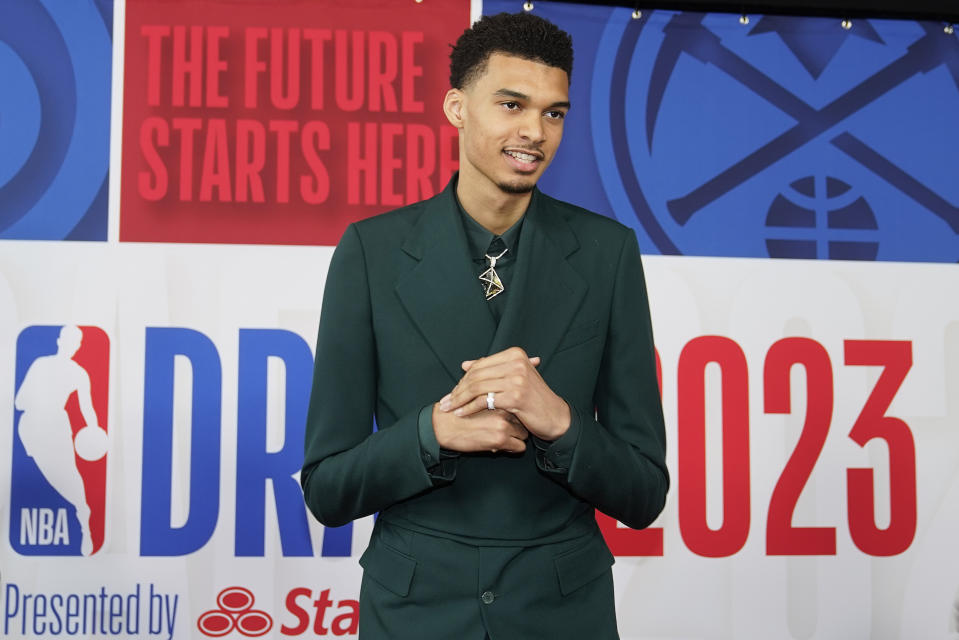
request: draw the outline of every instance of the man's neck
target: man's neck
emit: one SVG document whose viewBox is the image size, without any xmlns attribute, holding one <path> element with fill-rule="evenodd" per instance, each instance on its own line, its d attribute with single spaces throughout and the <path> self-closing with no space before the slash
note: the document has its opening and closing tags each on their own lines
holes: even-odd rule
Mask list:
<svg viewBox="0 0 959 640">
<path fill-rule="evenodd" d="M 485 228 L 495 235 L 500 235 L 514 225 L 523 215 L 527 209 L 531 198 L 532 193 L 514 194 L 506 193 L 497 188 L 491 189 L 482 189 L 470 188 L 469 184 L 462 180 L 462 175 L 457 185 L 457 197 L 465 212 Z"/>
</svg>

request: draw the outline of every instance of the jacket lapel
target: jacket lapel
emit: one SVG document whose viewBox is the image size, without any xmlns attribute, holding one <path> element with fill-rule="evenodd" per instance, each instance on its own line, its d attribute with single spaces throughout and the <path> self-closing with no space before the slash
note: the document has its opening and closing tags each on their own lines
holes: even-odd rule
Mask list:
<svg viewBox="0 0 959 640">
<path fill-rule="evenodd" d="M 399 277 L 395 290 L 410 317 L 455 382 L 462 378 L 461 362 L 487 355 L 495 328 L 493 318 L 482 295 L 482 290 L 470 264 L 467 242 L 453 194 L 454 179 L 444 191 L 424 204 L 424 211 L 403 244 L 403 251 L 418 261 L 411 269 Z"/>
<path fill-rule="evenodd" d="M 544 365 L 560 343 L 585 296 L 588 285 L 565 259 L 580 247 L 576 237 L 558 208 L 551 207 L 547 198 L 535 189 L 520 237 L 519 254 L 505 311 L 490 348 L 491 354 L 512 346 L 522 346 L 530 356 L 540 356 Z"/>
</svg>

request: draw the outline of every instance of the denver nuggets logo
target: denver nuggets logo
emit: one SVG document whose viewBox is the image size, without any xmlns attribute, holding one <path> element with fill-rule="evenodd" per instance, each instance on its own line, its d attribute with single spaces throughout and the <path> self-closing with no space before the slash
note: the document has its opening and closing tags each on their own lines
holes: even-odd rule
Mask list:
<svg viewBox="0 0 959 640">
<path fill-rule="evenodd" d="M 56 326 L 32 326 L 21 332 L 17 343 L 16 388 L 14 399 L 14 432 L 11 491 L 10 543 L 16 551 L 25 555 L 90 555 L 103 546 L 106 478 L 108 380 L 109 366 L 109 342 L 105 333 L 97 327 Z"/>
<path fill-rule="evenodd" d="M 948 123 L 959 110 L 959 40 L 937 24 L 857 20 L 844 30 L 837 19 L 758 17 L 748 26 L 728 14 L 651 12 L 633 21 L 628 10 L 613 12 L 601 40 L 594 69 L 591 116 L 600 174 L 617 218 L 635 227 L 661 253 L 674 254 L 953 262 L 959 260 L 959 147 Z"/>
</svg>

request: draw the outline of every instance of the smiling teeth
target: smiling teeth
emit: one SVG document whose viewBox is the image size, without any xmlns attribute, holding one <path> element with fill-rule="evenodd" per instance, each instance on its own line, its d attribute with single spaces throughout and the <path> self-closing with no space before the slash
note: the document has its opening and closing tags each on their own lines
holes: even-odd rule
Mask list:
<svg viewBox="0 0 959 640">
<path fill-rule="evenodd" d="M 519 160 L 523 162 L 531 162 L 536 161 L 537 157 L 531 154 L 524 153 L 515 151 L 506 151 L 506 153 Z"/>
</svg>

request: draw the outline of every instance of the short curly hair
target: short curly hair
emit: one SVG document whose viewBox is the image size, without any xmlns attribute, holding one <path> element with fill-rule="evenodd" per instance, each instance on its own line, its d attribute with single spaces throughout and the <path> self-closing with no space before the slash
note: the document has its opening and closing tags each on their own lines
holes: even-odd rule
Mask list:
<svg viewBox="0 0 959 640">
<path fill-rule="evenodd" d="M 543 18 L 525 12 L 513 14 L 505 13 L 482 17 L 461 35 L 452 49 L 450 56 L 450 83 L 452 88 L 462 89 L 485 71 L 489 57 L 494 53 L 502 53 L 541 63 L 561 69 L 571 78 L 573 59 L 572 41 L 570 35 Z"/>
</svg>

